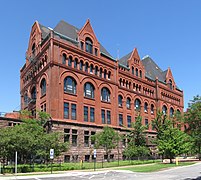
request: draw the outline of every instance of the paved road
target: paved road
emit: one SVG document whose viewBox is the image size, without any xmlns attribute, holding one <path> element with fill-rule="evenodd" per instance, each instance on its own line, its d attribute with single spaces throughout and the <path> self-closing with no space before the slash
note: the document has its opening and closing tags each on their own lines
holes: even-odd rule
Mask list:
<svg viewBox="0 0 201 180">
<path fill-rule="evenodd" d="M 193 165 L 184 167 L 178 167 L 158 172 L 148 173 L 137 173 L 128 171 L 114 170 L 116 171 L 110 170 L 106 171 L 86 172 L 69 172 L 61 174 L 43 175 L 24 176 L 10 177 L 4 177 L 0 176 L 0 180 L 8 180 L 8 179 L 12 180 L 16 179 L 27 180 L 56 180 L 54 179 L 63 180 L 140 180 L 191 180 L 201 180 L 201 163 L 198 163 Z"/>
</svg>

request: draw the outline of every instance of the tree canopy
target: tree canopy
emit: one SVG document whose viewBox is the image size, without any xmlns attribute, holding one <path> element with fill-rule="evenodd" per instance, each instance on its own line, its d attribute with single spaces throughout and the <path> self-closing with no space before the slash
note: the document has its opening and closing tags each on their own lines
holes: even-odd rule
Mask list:
<svg viewBox="0 0 201 180">
<path fill-rule="evenodd" d="M 107 126 L 105 126 L 102 131 L 94 135 L 93 137 L 95 140 L 95 148 L 100 148 L 100 147 L 104 148 L 107 156 L 109 162 L 110 157 L 109 156 L 111 152 L 111 150 L 116 148 L 118 145 L 120 138 L 119 134 L 112 128 Z"/>
<path fill-rule="evenodd" d="M 26 118 L 24 118 L 22 123 L 17 125 L 13 127 L 9 127 L 1 129 L 0 134 L 0 158 L 4 159 L 5 160 L 11 160 L 11 162 L 14 158 L 15 151 L 17 151 L 18 152 L 19 162 L 24 163 L 31 160 L 32 159 L 39 158 L 43 160 L 44 161 L 48 161 L 49 157 L 49 151 L 51 148 L 55 150 L 55 156 L 57 156 L 61 154 L 61 152 L 66 151 L 68 148 L 68 143 L 65 143 L 61 142 L 61 138 L 62 134 L 55 132 L 48 133 L 45 131 L 43 126 L 40 120 L 32 119 L 27 118 L 27 115 Z"/>
<path fill-rule="evenodd" d="M 192 138 L 194 146 L 193 151 L 199 155 L 199 159 L 201 159 L 201 97 L 198 95 L 194 97 L 189 104 L 189 108 L 188 108 L 184 118 L 184 123 L 186 123 L 186 131 Z"/>
<path fill-rule="evenodd" d="M 178 155 L 189 152 L 192 146 L 190 136 L 184 132 L 179 129 L 175 127 L 176 119 L 173 121 L 169 119 L 168 118 L 167 116 L 160 112 L 158 112 L 156 117 L 152 122 L 153 125 L 157 132 L 157 138 L 155 142 L 156 142 L 159 152 L 160 155 L 161 153 L 164 157 L 169 158 L 171 163 L 173 158 Z"/>
<path fill-rule="evenodd" d="M 139 157 L 137 158 L 148 155 L 150 152 L 147 146 L 146 145 L 146 141 L 145 132 L 144 132 L 147 128 L 147 127 L 142 125 L 142 117 L 140 116 L 138 116 L 135 122 L 131 124 L 131 128 L 129 129 L 129 133 L 127 135 L 128 139 L 128 143 L 126 148 L 123 153 L 124 155 L 130 159 L 134 158 L 135 157 Z"/>
</svg>

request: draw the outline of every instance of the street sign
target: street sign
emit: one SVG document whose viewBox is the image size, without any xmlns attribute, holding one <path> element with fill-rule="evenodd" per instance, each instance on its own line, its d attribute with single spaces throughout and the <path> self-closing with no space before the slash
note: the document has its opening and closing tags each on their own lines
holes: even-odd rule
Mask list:
<svg viewBox="0 0 201 180">
<path fill-rule="evenodd" d="M 94 149 L 94 157 L 95 159 L 97 154 L 96 153 L 96 149 Z"/>
<path fill-rule="evenodd" d="M 54 159 L 54 149 L 50 149 L 50 159 Z"/>
</svg>

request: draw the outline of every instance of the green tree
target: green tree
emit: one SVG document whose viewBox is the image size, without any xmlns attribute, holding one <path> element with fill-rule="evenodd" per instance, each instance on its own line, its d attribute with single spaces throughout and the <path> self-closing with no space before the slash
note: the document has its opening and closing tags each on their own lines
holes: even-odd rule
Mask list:
<svg viewBox="0 0 201 180">
<path fill-rule="evenodd" d="M 163 153 L 164 154 L 166 158 L 170 159 L 170 163 L 173 163 L 172 159 L 176 156 L 189 152 L 192 146 L 190 138 L 190 136 L 180 130 L 176 128 L 171 127 L 165 130 L 164 130 L 160 138 L 160 139 L 157 140 L 158 150 L 159 148 L 159 153 Z"/>
<path fill-rule="evenodd" d="M 198 95 L 194 97 L 189 104 L 189 107 L 186 113 L 185 112 L 184 123 L 186 123 L 186 127 L 187 127 L 186 131 L 192 138 L 194 146 L 193 147 L 194 152 L 198 154 L 200 161 L 201 159 L 201 97 Z"/>
<path fill-rule="evenodd" d="M 98 133 L 93 136 L 93 139 L 95 139 L 95 148 L 98 148 L 103 147 L 106 153 L 107 157 L 107 161 L 109 162 L 110 160 L 110 156 L 111 150 L 116 148 L 118 145 L 120 138 L 119 134 L 112 128 L 107 126 L 105 126 L 102 131 Z"/>
<path fill-rule="evenodd" d="M 127 136 L 129 141 L 127 146 L 123 153 L 124 155 L 130 159 L 134 157 L 142 157 L 148 155 L 150 152 L 147 146 L 146 145 L 146 141 L 145 132 L 144 132 L 147 128 L 147 127 L 142 125 L 142 117 L 140 116 L 138 116 L 135 122 L 131 124 L 131 129 L 128 130 L 130 131 Z"/>
<path fill-rule="evenodd" d="M 171 164 L 172 163 L 172 159 L 176 156 L 185 153 L 187 153 L 192 146 L 190 138 L 187 134 L 179 129 L 175 128 L 175 124 L 180 121 L 181 117 L 182 116 L 178 116 L 178 120 L 176 119 L 177 115 L 174 119 L 174 121 L 168 119 L 167 116 L 160 112 L 157 112 L 157 116 L 156 117 L 152 122 L 153 127 L 154 127 L 157 132 L 157 139 L 153 142 L 156 143 L 160 154 L 165 157 L 170 159 Z"/>
<path fill-rule="evenodd" d="M 53 148 L 55 149 L 55 155 L 57 156 L 61 154 L 61 152 L 66 151 L 68 148 L 68 144 L 66 143 L 61 142 L 62 134 L 55 132 L 47 133 L 45 132 L 41 122 L 38 120 L 29 119 L 28 116 L 23 114 L 23 119 L 24 117 L 23 123 L 20 124 L 13 127 L 8 127 L 0 130 L 0 158 L 11 160 L 13 160 L 15 151 L 19 152 L 18 153 L 19 161 L 23 163 L 26 163 L 32 158 L 40 156 L 41 157 L 45 160 L 47 161 L 49 158 L 48 154 L 50 149 Z"/>
</svg>

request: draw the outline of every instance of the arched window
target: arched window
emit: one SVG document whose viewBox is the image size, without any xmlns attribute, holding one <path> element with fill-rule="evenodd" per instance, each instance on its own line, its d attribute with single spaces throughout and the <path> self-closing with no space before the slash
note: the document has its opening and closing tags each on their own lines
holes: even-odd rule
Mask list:
<svg viewBox="0 0 201 180">
<path fill-rule="evenodd" d="M 27 93 L 25 93 L 24 98 L 24 104 L 27 105 L 28 103 L 28 98 L 29 100 Z"/>
<path fill-rule="evenodd" d="M 147 114 L 148 110 L 148 103 L 146 101 L 144 104 L 144 112 L 146 112 Z"/>
<path fill-rule="evenodd" d="M 95 75 L 98 75 L 98 68 L 99 67 L 95 66 Z"/>
<path fill-rule="evenodd" d="M 102 78 L 102 68 L 100 68 L 99 77 Z"/>
<path fill-rule="evenodd" d="M 141 108 L 141 101 L 138 99 L 136 99 L 134 103 L 135 104 L 135 108 L 136 110 L 140 110 Z"/>
<path fill-rule="evenodd" d="M 83 61 L 81 59 L 80 64 L 80 65 L 79 69 L 82 70 L 83 70 Z"/>
<path fill-rule="evenodd" d="M 102 87 L 101 94 L 101 100 L 103 101 L 110 102 L 110 92 L 108 88 L 104 87 L 103 89 Z"/>
<path fill-rule="evenodd" d="M 106 79 L 107 73 L 106 69 L 105 71 L 104 69 L 104 79 Z"/>
<path fill-rule="evenodd" d="M 92 40 L 88 37 L 85 39 L 85 43 L 86 47 L 85 46 L 86 52 L 88 52 L 92 54 L 93 52 L 93 44 Z"/>
<path fill-rule="evenodd" d="M 75 58 L 74 63 L 74 68 L 78 69 L 77 68 L 78 60 L 79 59 Z"/>
<path fill-rule="evenodd" d="M 170 117 L 173 117 L 174 114 L 174 110 L 171 106 L 170 111 Z"/>
<path fill-rule="evenodd" d="M 36 87 L 34 86 L 31 91 L 31 96 L 32 100 L 35 100 L 36 98 Z"/>
<path fill-rule="evenodd" d="M 129 110 L 131 107 L 131 99 L 128 97 L 126 101 L 126 106 Z"/>
<path fill-rule="evenodd" d="M 154 106 L 155 105 L 151 104 L 151 114 L 154 114 Z"/>
<path fill-rule="evenodd" d="M 122 100 L 123 102 L 123 98 L 120 94 L 118 97 L 118 106 L 121 107 L 122 107 L 123 103 Z"/>
<path fill-rule="evenodd" d="M 46 93 L 46 82 L 45 78 L 43 78 L 40 85 L 41 91 L 41 96 L 45 95 Z"/>
<path fill-rule="evenodd" d="M 132 73 L 134 76 L 134 67 L 132 65 Z"/>
<path fill-rule="evenodd" d="M 136 76 L 138 76 L 138 69 L 136 67 Z"/>
<path fill-rule="evenodd" d="M 64 92 L 75 94 L 76 94 L 76 86 L 77 84 L 75 80 L 73 79 L 75 78 L 70 77 L 66 77 L 64 80 Z"/>
<path fill-rule="evenodd" d="M 69 56 L 68 62 L 68 66 L 70 66 L 71 68 L 72 64 L 72 56 Z"/>
<path fill-rule="evenodd" d="M 165 116 L 167 113 L 167 107 L 164 105 L 163 104 L 162 111 Z"/>
<path fill-rule="evenodd" d="M 173 90 L 173 86 L 171 78 L 169 81 L 169 86 L 171 90 Z"/>
<path fill-rule="evenodd" d="M 177 110 L 177 114 L 181 114 L 180 110 L 178 108 Z"/>
<path fill-rule="evenodd" d="M 35 42 L 32 46 L 32 56 L 34 59 L 35 55 L 35 48 L 36 50 L 35 46 Z"/>
<path fill-rule="evenodd" d="M 86 84 L 85 82 L 84 89 L 84 95 L 85 97 L 94 98 L 94 92 L 95 88 L 94 87 L 91 83 L 87 82 Z"/>
<path fill-rule="evenodd" d="M 85 72 L 88 72 L 88 68 L 89 68 L 88 62 L 86 62 L 85 65 Z"/>
<path fill-rule="evenodd" d="M 108 78 L 110 81 L 111 72 L 109 70 L 108 74 Z"/>
<path fill-rule="evenodd" d="M 140 69 L 140 78 L 142 78 L 142 71 Z"/>
<path fill-rule="evenodd" d="M 66 64 L 66 58 L 67 60 L 66 54 L 62 54 L 62 64 Z"/>
<path fill-rule="evenodd" d="M 93 64 L 91 64 L 90 67 L 90 74 L 93 74 Z"/>
</svg>

